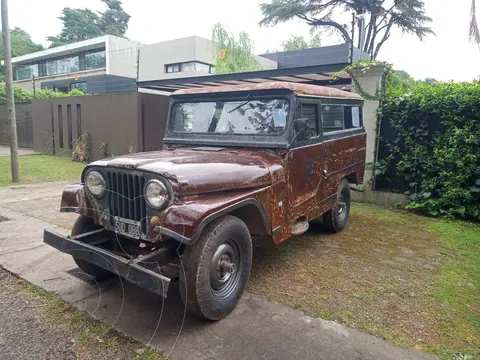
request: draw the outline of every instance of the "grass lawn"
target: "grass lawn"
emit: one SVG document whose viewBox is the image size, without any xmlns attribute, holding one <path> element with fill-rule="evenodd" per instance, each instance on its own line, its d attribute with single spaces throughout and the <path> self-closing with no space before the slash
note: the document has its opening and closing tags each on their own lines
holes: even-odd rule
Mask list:
<svg viewBox="0 0 480 360">
<path fill-rule="evenodd" d="M 253 272 L 248 287 L 249 291 L 266 297 L 271 301 L 281 303 L 303 311 L 309 315 L 337 321 L 388 339 L 399 345 L 412 347 L 434 353 L 444 359 L 454 359 L 455 354 L 470 354 L 472 359 L 480 358 L 480 226 L 458 221 L 437 220 L 399 211 L 394 211 L 371 205 L 354 203 L 349 224 L 343 232 L 338 234 L 327 234 L 315 226 L 305 234 L 278 245 L 265 241 L 259 241 L 255 243 Z"/>
<path fill-rule="evenodd" d="M 22 184 L 54 181 L 67 180 L 79 180 L 82 170 L 86 164 L 74 162 L 69 158 L 65 158 L 46 155 L 28 155 L 28 156 L 19 156 L 20 174 L 20 179 Z M 10 161 L 10 157 L 0 157 L 0 186 L 12 185 L 11 178 Z"/>
</svg>

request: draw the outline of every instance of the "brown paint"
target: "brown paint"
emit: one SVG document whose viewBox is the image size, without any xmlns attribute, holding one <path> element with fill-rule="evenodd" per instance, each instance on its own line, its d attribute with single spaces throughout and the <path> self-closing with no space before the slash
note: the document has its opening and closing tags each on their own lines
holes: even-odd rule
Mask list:
<svg viewBox="0 0 480 360">
<path fill-rule="evenodd" d="M 181 240 L 196 239 L 206 223 L 216 216 L 230 213 L 241 218 L 254 234 L 270 234 L 275 243 L 280 243 L 291 237 L 291 228 L 299 220 L 311 220 L 320 216 L 334 206 L 339 182 L 346 177 L 352 182 L 362 183 L 365 164 L 366 142 L 366 132 L 346 132 L 342 138 L 322 141 L 288 150 L 247 149 L 243 148 L 220 148 L 215 151 L 207 151 L 188 146 L 135 154 L 97 161 L 88 166 L 98 168 L 109 167 L 124 168 L 126 172 L 133 170 L 156 175 L 168 179 L 174 192 L 174 203 L 159 211 L 147 208 L 147 241 L 160 241 L 166 236 L 174 236 Z M 65 190 L 61 205 L 75 208 L 77 212 L 94 218 L 96 222 L 111 230 L 107 220 L 98 209 L 95 198 L 86 193 L 82 185 L 72 185 Z M 286 88 L 302 94 L 315 92 L 325 97 L 341 97 L 359 99 L 358 95 L 334 89 L 308 86 L 303 84 L 275 83 L 276 88 Z M 272 88 L 270 84 L 248 85 L 252 89 Z M 178 91 L 177 94 L 201 93 L 200 89 Z M 247 86 L 239 86 L 234 91 L 243 91 Z"/>
</svg>

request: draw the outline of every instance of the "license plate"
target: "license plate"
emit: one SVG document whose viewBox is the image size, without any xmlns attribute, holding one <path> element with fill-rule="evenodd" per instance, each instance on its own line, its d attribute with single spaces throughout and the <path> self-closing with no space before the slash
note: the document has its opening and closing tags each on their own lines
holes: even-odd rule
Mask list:
<svg viewBox="0 0 480 360">
<path fill-rule="evenodd" d="M 135 221 L 118 217 L 114 217 L 114 230 L 117 234 L 125 236 L 136 239 L 140 239 L 141 231 L 141 224 L 139 221 Z"/>
</svg>

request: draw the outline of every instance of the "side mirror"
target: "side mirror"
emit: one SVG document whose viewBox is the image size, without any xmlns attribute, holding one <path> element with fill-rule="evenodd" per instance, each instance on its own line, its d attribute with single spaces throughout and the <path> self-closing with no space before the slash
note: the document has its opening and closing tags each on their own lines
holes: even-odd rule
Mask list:
<svg viewBox="0 0 480 360">
<path fill-rule="evenodd" d="M 296 118 L 298 119 L 294 119 L 295 140 L 306 140 L 310 138 L 311 137 L 309 123 L 309 119 L 307 118 Z"/>
</svg>

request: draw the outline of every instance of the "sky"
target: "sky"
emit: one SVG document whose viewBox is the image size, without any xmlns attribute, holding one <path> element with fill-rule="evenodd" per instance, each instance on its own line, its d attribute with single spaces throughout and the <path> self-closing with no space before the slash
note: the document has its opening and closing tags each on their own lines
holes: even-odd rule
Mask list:
<svg viewBox="0 0 480 360">
<path fill-rule="evenodd" d="M 257 54 L 280 47 L 281 43 L 292 35 L 309 36 L 309 26 L 297 20 L 271 27 L 260 27 L 258 24 L 262 17 L 259 5 L 270 0 L 244 0 L 240 1 L 218 0 L 123 0 L 124 8 L 131 16 L 127 33 L 127 38 L 147 44 L 194 35 L 210 38 L 212 25 L 217 22 L 223 23 L 234 32 L 245 31 L 254 39 Z M 424 0 L 427 15 L 433 19 L 431 26 L 436 35 L 430 35 L 422 41 L 411 35 L 403 35 L 395 30 L 380 52 L 379 60 L 385 60 L 394 64 L 394 68 L 404 70 L 416 79 L 433 78 L 441 80 L 469 81 L 480 75 L 480 48 L 468 41 L 468 25 L 470 9 L 470 0 Z M 104 10 L 104 5 L 98 0 L 9 0 L 10 27 L 20 27 L 27 31 L 35 42 L 48 45 L 47 36 L 59 34 L 63 23 L 58 19 L 64 7 L 81 8 L 85 7 L 94 10 Z M 341 37 L 325 35 L 322 39 L 322 45 L 331 45 L 341 43 Z M 341 19 L 347 22 L 352 16 L 347 14 Z"/>
</svg>

